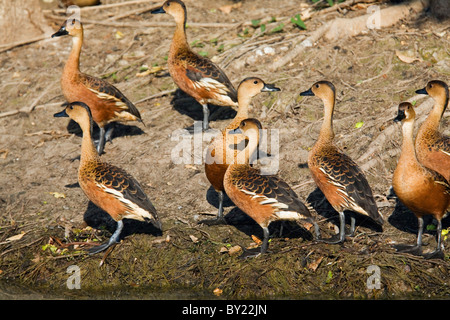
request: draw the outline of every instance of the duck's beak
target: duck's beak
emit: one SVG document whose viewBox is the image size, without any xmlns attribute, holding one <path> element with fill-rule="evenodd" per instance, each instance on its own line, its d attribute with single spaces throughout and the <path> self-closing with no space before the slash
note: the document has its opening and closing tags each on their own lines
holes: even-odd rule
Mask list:
<svg viewBox="0 0 450 320">
<path fill-rule="evenodd" d="M 51 36 L 52 38 L 66 35 L 70 34 L 67 32 L 69 31 L 67 31 L 65 26 L 62 26 L 58 31 Z"/>
<path fill-rule="evenodd" d="M 261 92 L 268 92 L 281 91 L 281 89 L 277 87 L 276 87 L 272 84 L 264 84 L 264 86 L 261 90 Z"/>
<path fill-rule="evenodd" d="M 421 88 L 423 89 L 416 90 L 415 93 L 419 94 L 423 94 L 428 95 L 427 90 L 426 92 L 426 88 Z"/>
<path fill-rule="evenodd" d="M 152 14 L 167 13 L 166 12 L 163 8 L 164 7 L 160 7 L 160 8 L 155 9 L 151 11 L 151 15 Z"/>
<path fill-rule="evenodd" d="M 68 114 L 67 114 L 65 109 L 60 112 L 54 114 L 54 117 L 69 117 Z"/>
<path fill-rule="evenodd" d="M 392 120 L 395 122 L 400 122 L 404 119 L 406 118 L 405 112 L 401 110 L 399 110 L 398 113 L 397 117 Z"/>
<path fill-rule="evenodd" d="M 311 89 L 311 87 L 309 90 L 302 92 L 298 95 L 302 96 L 313 96 L 315 95 Z"/>
</svg>

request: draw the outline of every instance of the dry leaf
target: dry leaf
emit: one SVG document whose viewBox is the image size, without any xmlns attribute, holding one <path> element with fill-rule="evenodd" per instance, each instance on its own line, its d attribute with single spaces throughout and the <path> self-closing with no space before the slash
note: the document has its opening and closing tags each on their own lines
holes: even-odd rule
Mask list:
<svg viewBox="0 0 450 320">
<path fill-rule="evenodd" d="M 308 264 L 308 268 L 312 270 L 312 271 L 316 271 L 316 270 L 323 259 L 323 257 L 320 257 L 316 259 L 315 260 Z"/>
<path fill-rule="evenodd" d="M 22 232 L 18 234 L 10 237 L 5 240 L 7 241 L 16 241 L 21 239 L 25 234 L 25 232 Z"/>
<path fill-rule="evenodd" d="M 414 62 L 415 61 L 423 61 L 419 58 L 413 56 L 415 55 L 411 52 L 409 51 L 402 51 L 396 50 L 396 52 L 395 52 L 397 56 L 401 61 L 409 64 Z"/>
<path fill-rule="evenodd" d="M 223 253 L 228 252 L 228 249 L 224 246 L 220 248 L 219 253 Z"/>
<path fill-rule="evenodd" d="M 239 245 L 238 245 L 231 247 L 228 251 L 229 255 L 233 256 L 234 255 L 238 254 L 242 249 Z"/>
<path fill-rule="evenodd" d="M 213 290 L 213 294 L 217 296 L 218 296 L 222 295 L 223 291 L 222 289 L 218 288 L 217 288 Z"/>
<path fill-rule="evenodd" d="M 6 159 L 7 155 L 9 154 L 9 150 L 7 149 L 1 149 L 0 152 L 1 156 L 0 154 L 0 158 L 5 159 Z"/>
<path fill-rule="evenodd" d="M 262 244 L 262 240 L 261 240 L 257 237 L 255 235 L 251 235 L 252 240 L 258 245 L 261 245 Z"/>
<path fill-rule="evenodd" d="M 192 242 L 197 243 L 198 242 L 198 238 L 193 235 L 189 235 L 189 236 L 192 241 Z"/>
<path fill-rule="evenodd" d="M 156 73 L 163 70 L 163 67 L 159 66 L 155 66 L 150 69 L 146 69 L 148 70 L 142 72 L 138 72 L 136 75 L 136 77 L 142 77 L 147 76 L 147 75 Z"/>
<path fill-rule="evenodd" d="M 66 198 L 66 195 L 62 193 L 56 192 L 48 192 L 56 198 Z"/>
<path fill-rule="evenodd" d="M 231 5 L 226 5 L 219 8 L 223 13 L 228 14 L 234 9 L 237 9 L 241 7 L 242 6 L 242 2 L 238 2 L 238 3 Z"/>
</svg>

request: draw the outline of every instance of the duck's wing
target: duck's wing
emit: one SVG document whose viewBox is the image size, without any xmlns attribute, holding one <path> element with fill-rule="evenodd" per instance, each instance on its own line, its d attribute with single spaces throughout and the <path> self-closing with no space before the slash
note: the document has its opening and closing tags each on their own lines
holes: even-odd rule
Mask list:
<svg viewBox="0 0 450 320">
<path fill-rule="evenodd" d="M 230 98 L 232 102 L 237 103 L 237 92 L 231 82 L 223 71 L 211 61 L 208 59 L 192 53 L 194 54 L 187 56 L 185 61 L 186 65 L 186 75 L 193 83 L 195 87 L 199 87 L 223 96 L 226 96 Z"/>
<path fill-rule="evenodd" d="M 138 120 L 142 121 L 141 116 L 138 110 L 134 104 L 118 89 L 114 86 L 108 82 L 102 79 L 85 74 L 81 74 L 81 80 L 82 84 L 99 98 L 106 101 L 114 103 L 119 110 L 125 111 L 135 116 Z"/>
</svg>

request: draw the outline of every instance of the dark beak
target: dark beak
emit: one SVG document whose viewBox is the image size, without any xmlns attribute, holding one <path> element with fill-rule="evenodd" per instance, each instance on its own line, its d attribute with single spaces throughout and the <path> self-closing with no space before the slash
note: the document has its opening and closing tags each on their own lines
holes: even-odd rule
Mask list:
<svg viewBox="0 0 450 320">
<path fill-rule="evenodd" d="M 68 114 L 67 114 L 65 109 L 60 112 L 54 114 L 54 117 L 69 117 Z"/>
<path fill-rule="evenodd" d="M 405 112 L 403 111 L 398 111 L 398 113 L 397 117 L 392 120 L 395 122 L 400 122 L 404 119 L 406 118 Z"/>
<path fill-rule="evenodd" d="M 261 92 L 268 92 L 281 91 L 281 89 L 277 87 L 276 87 L 272 84 L 264 84 L 264 86 L 261 90 Z"/>
<path fill-rule="evenodd" d="M 52 38 L 66 35 L 70 34 L 67 32 L 69 31 L 67 31 L 65 26 L 62 26 L 58 31 L 51 36 Z"/>
<path fill-rule="evenodd" d="M 160 7 L 160 8 L 155 9 L 151 11 L 151 14 L 155 14 L 166 13 L 164 9 L 162 8 L 164 7 Z"/>
<path fill-rule="evenodd" d="M 231 130 L 228 131 L 228 134 L 241 134 L 243 133 L 241 129 L 238 127 L 238 128 Z"/>
<path fill-rule="evenodd" d="M 428 95 L 427 90 L 426 92 L 426 88 L 424 88 L 422 89 L 416 90 L 415 93 L 419 94 L 423 94 Z"/>
<path fill-rule="evenodd" d="M 309 90 L 302 92 L 298 95 L 302 96 L 313 96 L 315 95 L 311 89 L 311 87 Z"/>
</svg>

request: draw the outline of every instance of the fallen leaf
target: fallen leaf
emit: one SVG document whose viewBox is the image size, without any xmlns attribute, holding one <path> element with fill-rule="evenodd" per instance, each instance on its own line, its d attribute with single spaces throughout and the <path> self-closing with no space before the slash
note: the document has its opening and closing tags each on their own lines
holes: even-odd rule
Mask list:
<svg viewBox="0 0 450 320">
<path fill-rule="evenodd" d="M 356 127 L 357 129 L 362 127 L 364 123 L 363 121 L 359 121 L 361 122 L 357 122 L 355 125 L 355 129 Z"/>
<path fill-rule="evenodd" d="M 320 257 L 311 262 L 307 265 L 309 269 L 313 270 L 311 271 L 316 271 L 316 270 L 323 259 L 323 257 Z"/>
<path fill-rule="evenodd" d="M 262 240 L 260 240 L 257 236 L 253 235 L 251 235 L 252 240 L 258 245 L 261 245 L 262 244 Z"/>
<path fill-rule="evenodd" d="M 228 249 L 227 248 L 223 246 L 223 247 L 220 248 L 219 253 L 223 253 L 228 252 Z"/>
<path fill-rule="evenodd" d="M 218 296 L 222 295 L 223 291 L 222 289 L 218 288 L 217 288 L 213 290 L 213 294 L 217 296 Z"/>
<path fill-rule="evenodd" d="M 419 58 L 414 56 L 414 54 L 410 51 L 402 51 L 396 50 L 396 55 L 401 61 L 409 64 L 414 62 L 415 61 L 421 61 L 423 60 Z"/>
<path fill-rule="evenodd" d="M 21 239 L 25 234 L 25 232 L 22 232 L 18 234 L 10 237 L 5 240 L 7 241 L 16 241 Z"/>
<path fill-rule="evenodd" d="M 239 245 L 238 245 L 231 247 L 228 251 L 229 255 L 233 256 L 234 255 L 238 254 L 242 249 Z"/>
<path fill-rule="evenodd" d="M 192 242 L 197 243 L 198 242 L 198 238 L 193 235 L 189 235 L 189 236 L 192 241 Z"/>
<path fill-rule="evenodd" d="M 66 198 L 66 195 L 62 193 L 56 192 L 50 192 L 48 193 L 52 195 L 56 198 Z"/>
<path fill-rule="evenodd" d="M 223 13 L 228 14 L 234 9 L 237 9 L 241 7 L 242 6 L 242 2 L 238 2 L 238 3 L 231 5 L 226 5 L 219 8 Z"/>
<path fill-rule="evenodd" d="M 115 38 L 117 39 L 121 39 L 125 36 L 124 35 L 121 31 L 117 31 L 115 34 Z"/>
</svg>

